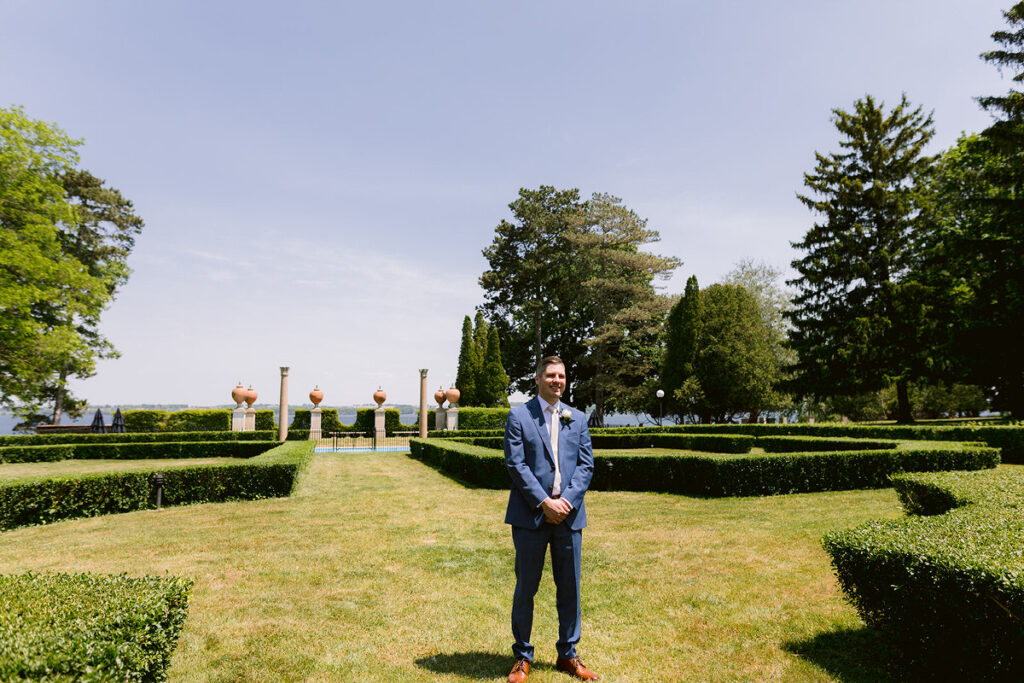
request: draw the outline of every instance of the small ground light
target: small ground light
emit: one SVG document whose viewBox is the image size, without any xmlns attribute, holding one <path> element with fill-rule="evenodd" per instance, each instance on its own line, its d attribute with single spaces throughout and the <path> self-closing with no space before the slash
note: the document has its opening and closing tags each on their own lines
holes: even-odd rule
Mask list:
<svg viewBox="0 0 1024 683">
<path fill-rule="evenodd" d="M 162 491 L 165 479 L 164 473 L 157 473 L 154 477 L 154 481 L 156 488 L 156 502 L 157 504 L 156 509 L 160 511 L 162 502 Z"/>
</svg>

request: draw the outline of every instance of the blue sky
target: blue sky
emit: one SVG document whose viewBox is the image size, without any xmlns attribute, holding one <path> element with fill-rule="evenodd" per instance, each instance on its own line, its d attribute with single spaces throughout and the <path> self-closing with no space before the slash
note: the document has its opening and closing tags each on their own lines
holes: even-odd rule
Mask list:
<svg viewBox="0 0 1024 683">
<path fill-rule="evenodd" d="M 476 280 L 487 265 L 481 254 L 520 187 L 546 184 L 617 195 L 663 235 L 653 250 L 685 261 L 665 291 L 678 293 L 691 273 L 704 285 L 717 281 L 741 259 L 752 258 L 786 269 L 812 217 L 794 197 L 817 152 L 837 149 L 830 113 L 867 94 L 894 104 L 902 93 L 935 114 L 937 151 L 990 122 L 972 98 L 1006 91 L 1010 82 L 979 59 L 1010 0 L 727 1 L 610 2 L 590 0 L 422 2 L 182 2 L 0 0 L 0 106 L 23 105 L 28 116 L 56 123 L 84 141 L 82 165 L 130 197 L 147 224 L 130 262 L 136 273 L 104 316 L 102 328 L 123 356 L 100 364 L 98 375 L 73 386 L 93 403 L 225 403 L 239 378 L 276 402 L 280 365 L 290 365 L 293 404 L 319 383 L 328 405 L 368 403 L 379 384 L 396 403 L 418 401 L 418 368 L 428 368 L 431 391 L 454 380 L 461 322 L 483 299 Z"/>
</svg>

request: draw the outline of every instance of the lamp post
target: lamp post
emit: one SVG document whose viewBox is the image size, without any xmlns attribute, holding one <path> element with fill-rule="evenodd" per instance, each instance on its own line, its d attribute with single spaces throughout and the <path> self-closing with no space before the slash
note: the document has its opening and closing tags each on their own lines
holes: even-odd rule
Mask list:
<svg viewBox="0 0 1024 683">
<path fill-rule="evenodd" d="M 663 419 L 663 400 L 665 393 L 661 388 L 656 391 L 656 395 L 659 400 L 659 427 L 663 426 L 662 425 Z"/>
</svg>

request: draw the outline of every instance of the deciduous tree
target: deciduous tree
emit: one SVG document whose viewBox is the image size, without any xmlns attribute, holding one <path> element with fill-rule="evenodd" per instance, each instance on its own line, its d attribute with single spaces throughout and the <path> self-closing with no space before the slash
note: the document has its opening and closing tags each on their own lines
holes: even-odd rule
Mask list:
<svg viewBox="0 0 1024 683">
<path fill-rule="evenodd" d="M 61 226 L 75 223 L 75 211 L 60 180 L 78 163 L 76 148 L 79 144 L 54 125 L 29 119 L 20 108 L 0 109 L 0 283 L 0 403 L 9 406 L 37 405 L 47 399 L 47 389 L 62 358 L 88 358 L 89 346 L 73 325 L 53 325 L 48 315 L 58 305 L 68 320 L 95 318 L 111 296 L 101 279 L 91 275 L 87 266 L 63 249 Z"/>
</svg>

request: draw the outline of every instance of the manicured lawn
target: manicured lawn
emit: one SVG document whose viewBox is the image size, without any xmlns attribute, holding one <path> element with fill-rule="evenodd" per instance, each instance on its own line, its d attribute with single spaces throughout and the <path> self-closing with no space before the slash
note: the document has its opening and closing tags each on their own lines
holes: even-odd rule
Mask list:
<svg viewBox="0 0 1024 683">
<path fill-rule="evenodd" d="M 233 458 L 183 458 L 185 459 L 115 460 L 88 459 L 80 460 L 68 460 L 56 462 L 22 463 L 8 463 L 0 464 L 0 480 L 57 476 L 68 474 L 78 474 L 155 469 L 169 469 L 175 467 L 238 463 L 245 462 L 245 459 Z"/>
<path fill-rule="evenodd" d="M 185 575 L 196 580 L 189 616 L 170 671 L 171 681 L 502 681 L 511 667 L 509 613 L 513 583 L 511 534 L 502 521 L 508 492 L 466 488 L 402 454 L 318 454 L 291 498 L 181 507 L 70 521 L 0 533 L 0 572 L 65 571 Z M 818 539 L 829 529 L 902 514 L 892 489 L 748 498 L 702 499 L 668 495 L 596 491 L 587 495 L 590 526 L 584 534 L 584 624 L 581 657 L 607 681 L 884 681 L 885 649 L 842 599 Z M 553 587 L 548 574 L 538 595 L 534 634 L 539 660 L 529 680 L 565 683 L 567 677 L 552 670 L 556 632 Z"/>
</svg>

